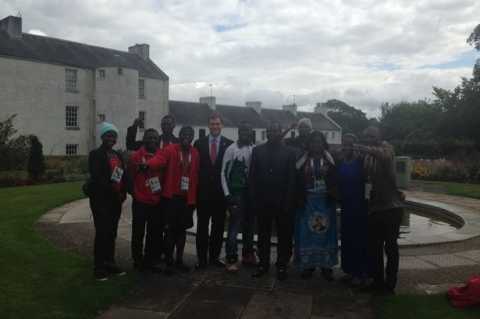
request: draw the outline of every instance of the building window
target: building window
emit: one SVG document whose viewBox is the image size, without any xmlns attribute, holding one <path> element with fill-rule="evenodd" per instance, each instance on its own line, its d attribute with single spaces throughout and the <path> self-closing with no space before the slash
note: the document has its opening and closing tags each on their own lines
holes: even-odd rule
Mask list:
<svg viewBox="0 0 480 319">
<path fill-rule="evenodd" d="M 335 139 L 335 132 L 331 132 L 331 138 L 334 139 Z"/>
<path fill-rule="evenodd" d="M 266 140 L 266 130 L 263 130 L 261 135 L 262 139 L 262 141 Z"/>
<path fill-rule="evenodd" d="M 145 124 L 146 112 L 144 111 L 139 111 L 138 116 L 138 118 L 140 121 L 138 128 L 143 130 L 145 128 Z"/>
<path fill-rule="evenodd" d="M 101 123 L 106 121 L 106 117 L 105 114 L 99 114 L 97 115 L 98 117 L 98 122 Z"/>
<path fill-rule="evenodd" d="M 78 153 L 78 144 L 66 144 L 66 155 L 72 156 L 73 155 L 77 155 Z"/>
<path fill-rule="evenodd" d="M 119 67 L 118 69 L 117 67 L 117 71 L 118 75 L 123 75 L 123 68 Z"/>
<path fill-rule="evenodd" d="M 106 78 L 106 71 L 104 69 L 100 69 L 98 72 L 98 77 L 101 81 L 102 80 Z"/>
<path fill-rule="evenodd" d="M 206 136 L 206 130 L 202 128 L 203 129 L 199 129 L 199 138 L 202 138 Z"/>
<path fill-rule="evenodd" d="M 253 130 L 252 131 L 252 143 L 255 144 L 257 139 L 257 131 Z"/>
<path fill-rule="evenodd" d="M 138 97 L 141 99 L 145 99 L 145 80 L 143 79 L 139 79 L 138 82 Z"/>
<path fill-rule="evenodd" d="M 290 136 L 292 137 L 290 138 L 295 138 L 296 136 L 296 132 L 295 131 L 291 131 Z"/>
<path fill-rule="evenodd" d="M 67 92 L 78 92 L 77 89 L 77 70 L 73 69 L 65 69 L 65 87 Z"/>
<path fill-rule="evenodd" d="M 67 129 L 79 129 L 78 116 L 78 106 L 75 106 L 67 105 L 66 108 L 65 116 L 66 124 L 65 124 Z"/>
</svg>

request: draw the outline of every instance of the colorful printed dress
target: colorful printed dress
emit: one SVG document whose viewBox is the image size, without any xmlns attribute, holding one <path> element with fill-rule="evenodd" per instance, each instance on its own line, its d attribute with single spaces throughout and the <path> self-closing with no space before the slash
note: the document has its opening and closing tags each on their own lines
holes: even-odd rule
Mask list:
<svg viewBox="0 0 480 319">
<path fill-rule="evenodd" d="M 295 248 L 294 261 L 299 270 L 314 269 L 315 267 L 330 268 L 338 263 L 338 255 L 336 211 L 335 202 L 331 197 L 331 193 L 328 189 L 332 186 L 329 181 L 331 173 L 334 169 L 334 162 L 330 155 L 326 153 L 325 159 L 315 159 L 310 158 L 305 155 L 297 161 L 297 166 L 300 180 L 299 187 L 303 187 L 303 205 L 297 209 L 295 219 Z M 324 171 L 328 173 L 321 173 Z"/>
</svg>

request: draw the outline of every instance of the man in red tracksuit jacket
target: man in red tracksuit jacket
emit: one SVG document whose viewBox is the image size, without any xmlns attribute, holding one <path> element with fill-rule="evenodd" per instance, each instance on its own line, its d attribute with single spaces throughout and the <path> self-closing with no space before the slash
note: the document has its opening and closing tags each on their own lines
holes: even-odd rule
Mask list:
<svg viewBox="0 0 480 319">
<path fill-rule="evenodd" d="M 162 200 L 165 200 L 166 242 L 166 261 L 167 263 L 166 274 L 173 274 L 175 269 L 181 272 L 187 272 L 191 269 L 183 263 L 183 255 L 186 237 L 186 229 L 193 227 L 193 211 L 195 207 L 197 199 L 197 191 L 199 164 L 199 156 L 198 152 L 191 144 L 194 134 L 193 128 L 189 126 L 185 126 L 180 130 L 179 137 L 180 143 L 167 146 L 163 151 L 148 161 L 146 166 L 150 169 L 158 169 L 164 167 L 165 171 L 164 181 L 162 189 Z M 176 250 L 176 258 L 174 263 L 173 256 L 174 247 Z"/>
<path fill-rule="evenodd" d="M 161 198 L 161 187 L 162 173 L 160 169 L 141 169 L 142 165 L 161 152 L 159 145 L 159 133 L 154 129 L 147 129 L 144 134 L 143 141 L 143 145 L 131 155 L 128 164 L 128 170 L 132 180 L 133 188 L 131 191 L 133 197 L 132 208 L 132 228 L 131 251 L 132 257 L 134 264 L 134 268 L 140 271 L 147 270 L 158 272 L 161 270 L 158 264 L 160 256 L 159 255 L 161 248 L 158 244 L 163 231 L 163 221 L 162 212 L 159 206 Z M 145 236 L 145 248 L 143 244 Z"/>
</svg>

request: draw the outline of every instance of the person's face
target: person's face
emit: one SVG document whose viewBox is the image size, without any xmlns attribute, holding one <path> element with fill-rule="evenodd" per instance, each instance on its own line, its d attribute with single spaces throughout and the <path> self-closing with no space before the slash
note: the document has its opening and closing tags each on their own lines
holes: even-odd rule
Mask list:
<svg viewBox="0 0 480 319">
<path fill-rule="evenodd" d="M 344 136 L 342 140 L 343 152 L 348 155 L 354 154 L 353 153 L 353 146 L 355 142 L 354 138 L 350 136 Z"/>
<path fill-rule="evenodd" d="M 324 149 L 323 139 L 321 137 L 317 136 L 312 140 L 312 141 L 309 147 L 309 151 L 310 153 L 315 155 L 319 155 L 323 153 Z"/>
<path fill-rule="evenodd" d="M 240 143 L 245 145 L 250 143 L 250 142 L 252 138 L 252 131 L 250 127 L 246 126 L 241 126 L 238 131 Z"/>
<path fill-rule="evenodd" d="M 107 148 L 111 149 L 116 144 L 117 138 L 117 134 L 113 131 L 109 131 L 102 135 L 101 140 L 102 138 L 102 142 Z"/>
<path fill-rule="evenodd" d="M 309 126 L 303 123 L 301 123 L 298 127 L 299 136 L 304 137 L 308 136 L 311 130 Z"/>
<path fill-rule="evenodd" d="M 170 117 L 165 117 L 167 118 L 163 118 L 161 122 L 161 129 L 163 133 L 168 135 L 172 134 L 173 130 L 174 130 L 175 126 L 174 120 Z"/>
<path fill-rule="evenodd" d="M 191 130 L 182 130 L 180 133 L 179 137 L 181 146 L 184 148 L 190 146 L 191 142 L 192 142 L 194 137 L 193 135 L 193 131 Z"/>
<path fill-rule="evenodd" d="M 267 128 L 267 140 L 270 142 L 278 142 L 281 140 L 282 136 L 282 131 L 280 125 L 276 124 L 272 125 Z"/>
<path fill-rule="evenodd" d="M 372 145 L 370 146 L 378 145 L 380 140 L 379 133 L 379 132 L 377 129 L 373 128 L 367 128 L 363 133 L 363 142 L 367 145 Z"/>
<path fill-rule="evenodd" d="M 222 130 L 223 126 L 222 122 L 220 118 L 211 118 L 209 121 L 209 129 L 210 135 L 215 136 L 215 137 L 220 135 Z"/>
<path fill-rule="evenodd" d="M 153 152 L 159 145 L 159 134 L 153 131 L 148 131 L 145 135 L 143 141 L 144 139 L 144 144 L 147 150 L 151 152 Z"/>
</svg>

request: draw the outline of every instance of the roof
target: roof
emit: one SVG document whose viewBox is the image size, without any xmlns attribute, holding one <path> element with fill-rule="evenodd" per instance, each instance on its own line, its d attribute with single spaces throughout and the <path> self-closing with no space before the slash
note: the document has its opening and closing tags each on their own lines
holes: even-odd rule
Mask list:
<svg viewBox="0 0 480 319">
<path fill-rule="evenodd" d="M 242 121 L 248 122 L 255 128 L 266 128 L 269 122 L 274 121 L 278 122 L 285 128 L 296 122 L 303 117 L 307 117 L 311 119 L 314 129 L 325 131 L 326 130 L 341 130 L 341 127 L 321 113 L 303 112 L 298 112 L 296 116 L 289 112 L 279 109 L 262 108 L 260 115 L 252 108 L 244 106 L 237 106 L 216 104 L 216 112 L 221 114 L 225 127 L 238 127 Z M 209 115 L 213 112 L 207 104 L 203 103 L 169 100 L 169 112 L 176 117 L 176 122 L 183 125 L 206 126 Z"/>
<path fill-rule="evenodd" d="M 305 117 L 310 119 L 312 123 L 313 129 L 320 130 L 337 130 L 341 129 L 341 127 L 331 119 L 327 116 L 321 113 L 309 112 L 297 112 L 297 115 L 299 119 Z"/>
<path fill-rule="evenodd" d="M 0 29 L 0 56 L 6 56 L 47 63 L 58 64 L 87 69 L 95 69 L 101 67 L 123 67 L 138 70 L 140 76 L 148 78 L 163 80 L 168 80 L 168 77 L 151 59 L 145 60 L 136 54 L 122 51 L 54 38 L 23 33 L 21 38 L 11 37 L 4 31 Z"/>
</svg>

